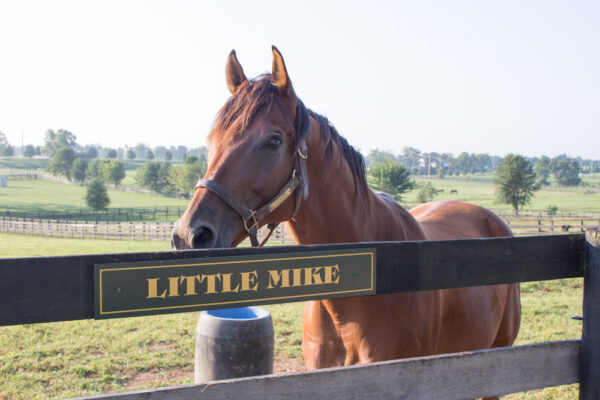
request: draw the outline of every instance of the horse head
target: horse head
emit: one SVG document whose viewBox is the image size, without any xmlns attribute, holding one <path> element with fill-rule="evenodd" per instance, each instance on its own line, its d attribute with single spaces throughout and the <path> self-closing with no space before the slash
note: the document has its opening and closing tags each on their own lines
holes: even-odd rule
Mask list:
<svg viewBox="0 0 600 400">
<path fill-rule="evenodd" d="M 305 161 L 307 154 L 306 142 L 310 121 L 307 110 L 295 94 L 281 53 L 273 46 L 272 73 L 263 75 L 251 80 L 247 79 L 234 51 L 228 57 L 226 67 L 226 78 L 228 87 L 232 95 L 218 113 L 213 127 L 208 138 L 208 166 L 205 176 L 198 181 L 193 198 L 185 212 L 175 224 L 172 235 L 171 247 L 176 250 L 235 246 L 250 235 L 253 245 L 258 244 L 256 233 L 259 227 L 268 224 L 272 230 L 275 224 L 290 219 L 298 211 L 302 198 L 307 196 L 308 186 Z"/>
</svg>

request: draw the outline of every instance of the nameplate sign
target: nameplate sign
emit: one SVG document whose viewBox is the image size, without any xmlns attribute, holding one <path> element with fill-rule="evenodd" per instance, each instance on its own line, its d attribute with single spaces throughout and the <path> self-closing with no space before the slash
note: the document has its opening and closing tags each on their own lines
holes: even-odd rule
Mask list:
<svg viewBox="0 0 600 400">
<path fill-rule="evenodd" d="M 362 249 L 224 257 L 163 261 L 104 264 L 94 265 L 95 307 L 95 318 L 100 319 L 182 312 L 208 309 L 229 308 L 315 299 L 359 296 L 375 294 L 376 258 L 376 248 Z"/>
</svg>

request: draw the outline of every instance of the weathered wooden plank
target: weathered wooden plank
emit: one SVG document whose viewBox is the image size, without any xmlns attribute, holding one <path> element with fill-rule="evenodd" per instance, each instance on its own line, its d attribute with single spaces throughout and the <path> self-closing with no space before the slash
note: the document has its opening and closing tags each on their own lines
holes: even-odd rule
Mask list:
<svg viewBox="0 0 600 400">
<path fill-rule="evenodd" d="M 174 252 L 125 253 L 54 257 L 0 259 L 0 326 L 5 325 L 59 321 L 92 318 L 94 309 L 93 296 L 93 265 L 122 262 L 149 261 L 264 254 L 279 254 L 292 252 L 373 247 L 377 248 L 377 294 L 390 293 L 554 279 L 583 276 L 585 238 L 582 234 L 562 236 L 432 241 L 359 243 L 297 246 L 275 246 L 263 248 L 212 249 Z M 278 300 L 262 303 L 284 302 Z"/>
<path fill-rule="evenodd" d="M 582 358 L 581 363 L 582 375 L 580 395 L 580 400 L 596 400 L 600 399 L 600 229 L 587 232 L 586 239 L 586 262 L 584 278 L 584 286 L 582 340 Z"/>
<path fill-rule="evenodd" d="M 452 400 L 506 394 L 579 382 L 579 362 L 580 340 L 572 340 L 531 345 L 401 360 L 305 372 L 230 380 L 117 394 L 88 397 L 79 399 L 149 400 L 160 399 L 185 400 L 192 399 L 232 399 L 263 400 L 288 398 L 301 399 L 406 399 L 441 399 Z"/>
</svg>

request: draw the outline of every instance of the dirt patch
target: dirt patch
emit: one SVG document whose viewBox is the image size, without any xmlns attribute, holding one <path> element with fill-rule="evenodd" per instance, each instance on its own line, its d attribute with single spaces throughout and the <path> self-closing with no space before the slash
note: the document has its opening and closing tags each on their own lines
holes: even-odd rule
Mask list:
<svg viewBox="0 0 600 400">
<path fill-rule="evenodd" d="M 187 371 L 179 369 L 165 370 L 153 369 L 153 370 L 137 373 L 129 380 L 125 386 L 128 389 L 133 389 L 143 387 L 153 387 L 160 383 L 167 383 L 186 378 L 190 378 L 193 380 L 194 371 Z"/>
<path fill-rule="evenodd" d="M 290 372 L 302 371 L 306 369 L 305 365 L 303 360 L 295 358 L 287 358 L 281 355 L 276 355 L 274 361 L 274 365 L 273 369 L 275 374 L 279 373 Z"/>
<path fill-rule="evenodd" d="M 126 388 L 131 390 L 144 387 L 154 387 L 160 384 L 176 384 L 171 382 L 180 381 L 183 379 L 189 379 L 193 381 L 194 372 L 179 369 L 165 370 L 153 369 L 153 370 L 136 373 L 127 381 Z M 304 361 L 296 358 L 286 358 L 278 354 L 274 361 L 274 374 L 301 371 L 305 370 Z M 2 399 L 0 394 L 0 400 Z"/>
</svg>

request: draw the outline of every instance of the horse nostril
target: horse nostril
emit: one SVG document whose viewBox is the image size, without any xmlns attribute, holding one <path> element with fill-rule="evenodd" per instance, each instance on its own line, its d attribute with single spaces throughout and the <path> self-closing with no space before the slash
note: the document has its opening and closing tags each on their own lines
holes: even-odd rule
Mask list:
<svg viewBox="0 0 600 400">
<path fill-rule="evenodd" d="M 191 246 L 196 249 L 201 248 L 209 248 L 214 247 L 216 240 L 216 235 L 214 229 L 210 226 L 206 225 L 202 225 L 197 228 L 194 232 L 191 239 Z"/>
</svg>

